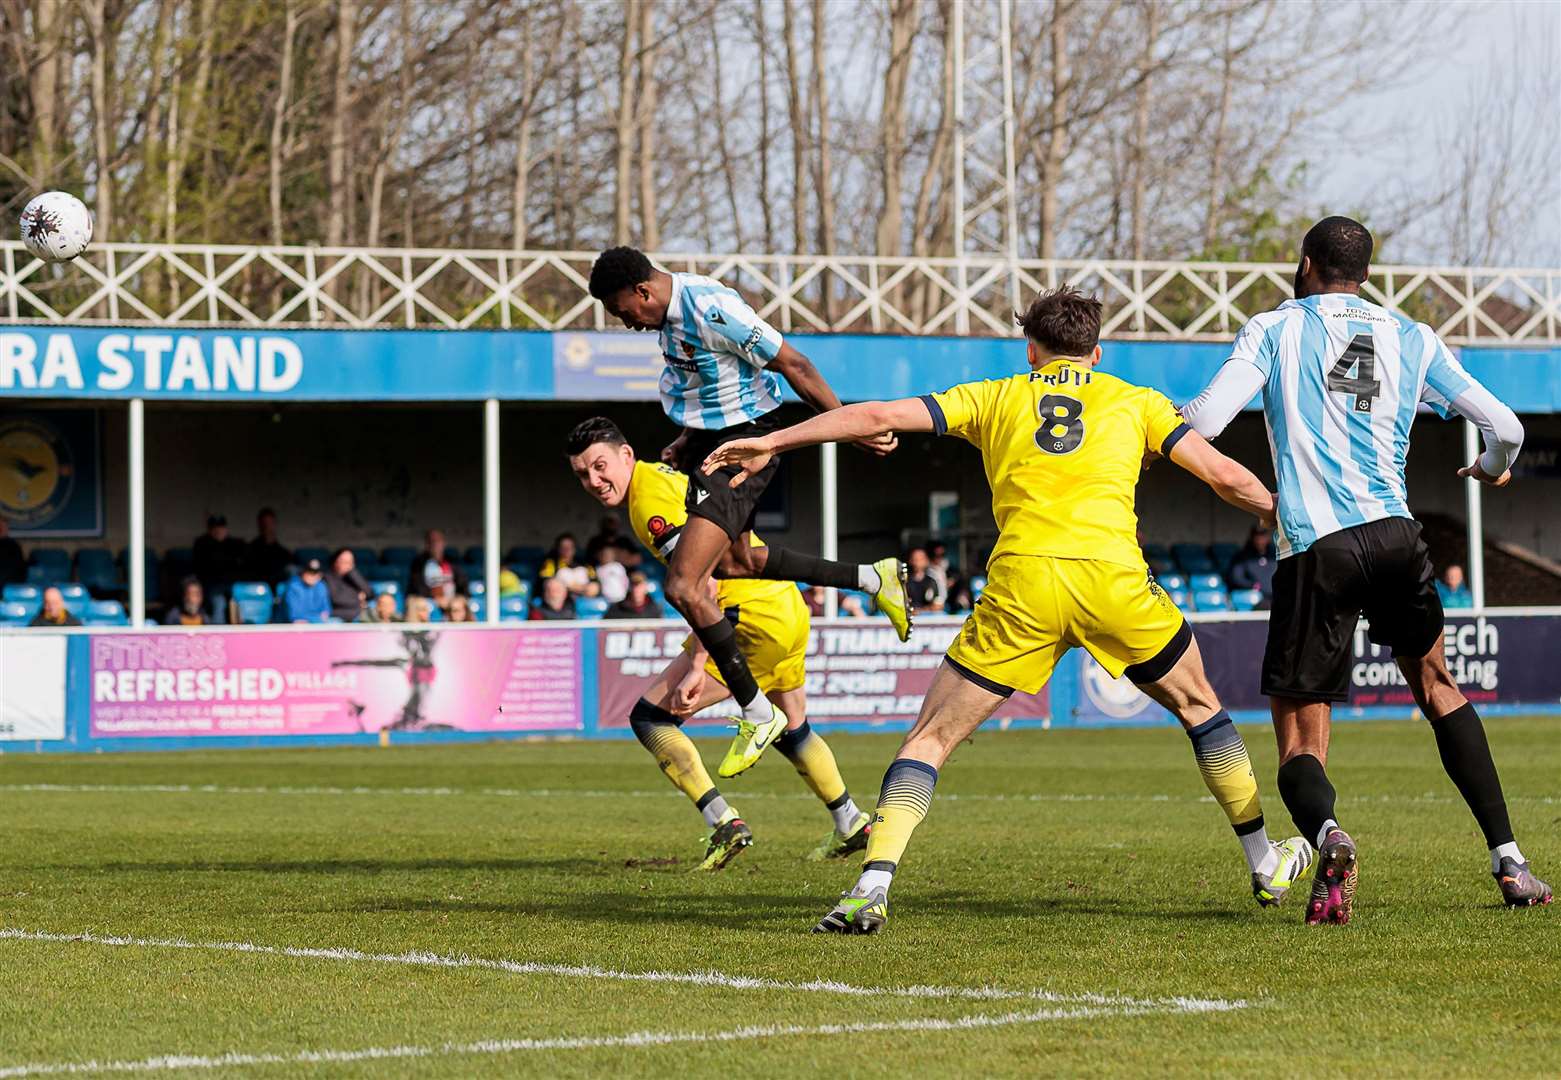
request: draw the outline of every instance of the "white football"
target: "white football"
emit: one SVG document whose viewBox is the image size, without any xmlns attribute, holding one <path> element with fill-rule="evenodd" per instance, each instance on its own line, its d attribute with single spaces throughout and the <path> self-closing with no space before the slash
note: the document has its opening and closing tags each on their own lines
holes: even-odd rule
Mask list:
<svg viewBox="0 0 1561 1080">
<path fill-rule="evenodd" d="M 20 219 L 21 241 L 32 254 L 47 261 L 68 261 L 80 255 L 91 241 L 94 223 L 92 214 L 76 196 L 62 191 L 50 191 L 36 197 L 25 206 Z"/>
</svg>

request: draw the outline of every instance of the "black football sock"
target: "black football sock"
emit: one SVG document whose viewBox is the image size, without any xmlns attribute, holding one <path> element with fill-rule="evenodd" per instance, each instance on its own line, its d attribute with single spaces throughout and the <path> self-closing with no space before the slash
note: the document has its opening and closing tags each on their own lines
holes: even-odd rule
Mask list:
<svg viewBox="0 0 1561 1080">
<path fill-rule="evenodd" d="M 722 679 L 738 704 L 746 713 L 759 694 L 758 686 L 737 644 L 735 630 L 731 623 L 724 617 L 714 624 L 704 627 L 694 627 L 694 633 L 717 667 Z"/>
<path fill-rule="evenodd" d="M 1464 798 L 1481 828 L 1490 849 L 1513 842 L 1514 838 L 1502 789 L 1481 720 L 1473 704 L 1467 703 L 1445 716 L 1430 721 L 1444 768 Z"/>
<path fill-rule="evenodd" d="M 756 572 L 756 577 L 768 580 L 795 581 L 820 586 L 854 590 L 860 588 L 861 573 L 858 564 L 838 562 L 786 549 L 769 546 L 765 565 Z"/>
<path fill-rule="evenodd" d="M 1283 763 L 1278 769 L 1278 786 L 1281 798 L 1301 833 L 1312 844 L 1320 843 L 1323 826 L 1331 821 L 1337 824 L 1334 809 L 1336 794 L 1318 758 L 1309 754 L 1301 754 Z"/>
</svg>

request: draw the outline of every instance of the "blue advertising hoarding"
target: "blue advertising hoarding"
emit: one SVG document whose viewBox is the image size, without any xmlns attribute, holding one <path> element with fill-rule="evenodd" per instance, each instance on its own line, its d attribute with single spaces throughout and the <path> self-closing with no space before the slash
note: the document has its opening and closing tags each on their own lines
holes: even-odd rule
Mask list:
<svg viewBox="0 0 1561 1080">
<path fill-rule="evenodd" d="M 0 395 L 28 398 L 287 401 L 654 400 L 661 370 L 656 335 L 620 331 L 388 330 L 185 330 L 170 328 L 11 327 L 0 331 Z M 789 339 L 813 360 L 845 401 L 912 396 L 966 381 L 1003 376 L 1024 369 L 1023 345 L 1014 338 L 794 334 Z M 1226 343 L 1106 342 L 1102 368 L 1136 383 L 1157 388 L 1179 403 L 1200 391 L 1229 353 Z M 1561 411 L 1561 349 L 1465 349 L 1460 354 L 1470 371 L 1521 412 Z"/>
</svg>

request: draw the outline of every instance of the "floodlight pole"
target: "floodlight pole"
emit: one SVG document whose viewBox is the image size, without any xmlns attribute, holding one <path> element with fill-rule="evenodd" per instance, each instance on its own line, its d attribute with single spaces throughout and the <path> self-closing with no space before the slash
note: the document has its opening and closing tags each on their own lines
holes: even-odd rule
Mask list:
<svg viewBox="0 0 1561 1080">
<path fill-rule="evenodd" d="M 484 402 L 484 566 L 485 588 L 484 619 L 489 624 L 499 623 L 500 595 L 499 591 L 500 541 L 500 412 L 498 399 L 490 398 Z"/>
<path fill-rule="evenodd" d="M 1479 610 L 1485 607 L 1485 581 L 1483 551 L 1483 491 L 1480 482 L 1471 477 L 1466 479 L 1465 486 L 1467 515 L 1468 581 L 1474 609 Z M 1464 461 L 1475 461 L 1482 452 L 1478 429 L 1472 421 L 1464 420 Z"/>
<path fill-rule="evenodd" d="M 128 418 L 128 480 L 129 542 L 128 547 L 129 619 L 131 626 L 141 626 L 145 623 L 146 591 L 145 569 L 144 402 L 140 397 L 129 401 Z"/>
</svg>

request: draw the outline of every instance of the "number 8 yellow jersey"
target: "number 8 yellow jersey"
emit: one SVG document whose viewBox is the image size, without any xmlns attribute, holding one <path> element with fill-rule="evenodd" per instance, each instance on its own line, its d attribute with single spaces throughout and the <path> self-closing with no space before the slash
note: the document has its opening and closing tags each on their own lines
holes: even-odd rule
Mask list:
<svg viewBox="0 0 1561 1080">
<path fill-rule="evenodd" d="M 1004 379 L 962 384 L 924 397 L 937 433 L 958 436 L 981 449 L 1000 535 L 992 556 L 1019 555 L 1100 560 L 1136 568 L 1144 565 L 1137 537 L 1135 494 L 1145 451 L 1165 454 L 1189 429 L 1165 395 L 1092 369 L 1087 361 L 1058 358 L 1039 370 Z"/>
</svg>

